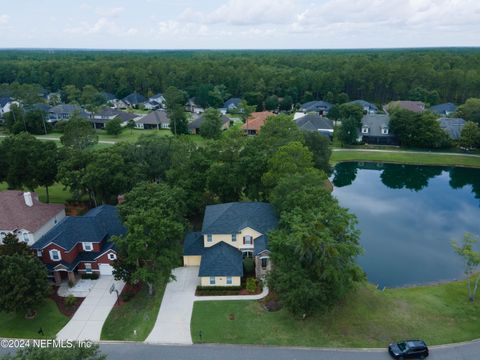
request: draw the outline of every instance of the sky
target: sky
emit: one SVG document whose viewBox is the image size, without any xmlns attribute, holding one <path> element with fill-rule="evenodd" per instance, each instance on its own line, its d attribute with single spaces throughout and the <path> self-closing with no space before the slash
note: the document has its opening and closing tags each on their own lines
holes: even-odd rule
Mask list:
<svg viewBox="0 0 480 360">
<path fill-rule="evenodd" d="M 230 0 L 18 0 L 12 1 L 0 0 L 0 48 L 78 48 L 101 49 L 299 49 L 358 48 L 435 47 L 444 46 L 480 46 L 480 0 Z"/>
</svg>

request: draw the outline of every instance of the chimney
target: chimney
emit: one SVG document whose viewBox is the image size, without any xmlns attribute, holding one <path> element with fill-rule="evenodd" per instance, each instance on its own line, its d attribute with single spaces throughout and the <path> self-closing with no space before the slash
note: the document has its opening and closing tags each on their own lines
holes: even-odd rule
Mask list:
<svg viewBox="0 0 480 360">
<path fill-rule="evenodd" d="M 33 206 L 33 202 L 32 195 L 30 192 L 24 192 L 24 195 L 23 193 L 25 203 L 28 207 L 32 207 Z"/>
</svg>

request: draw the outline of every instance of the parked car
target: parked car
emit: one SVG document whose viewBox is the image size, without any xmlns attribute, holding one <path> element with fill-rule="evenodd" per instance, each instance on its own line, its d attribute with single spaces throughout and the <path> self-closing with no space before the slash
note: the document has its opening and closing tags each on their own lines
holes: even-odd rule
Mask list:
<svg viewBox="0 0 480 360">
<path fill-rule="evenodd" d="M 388 351 L 391 356 L 395 359 L 425 359 L 429 355 L 429 351 L 427 346 L 425 342 L 421 340 L 409 340 L 400 342 L 396 343 L 393 343 L 388 346 Z"/>
</svg>

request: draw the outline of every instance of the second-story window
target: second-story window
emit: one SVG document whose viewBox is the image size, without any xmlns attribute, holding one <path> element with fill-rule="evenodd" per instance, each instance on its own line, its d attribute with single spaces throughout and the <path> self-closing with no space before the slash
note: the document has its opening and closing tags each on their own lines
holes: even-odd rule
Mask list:
<svg viewBox="0 0 480 360">
<path fill-rule="evenodd" d="M 207 242 L 212 242 L 213 241 L 212 236 L 212 234 L 208 234 L 207 237 Z"/>
<path fill-rule="evenodd" d="M 50 256 L 51 260 L 55 261 L 59 261 L 61 260 L 61 256 L 60 251 L 56 250 L 50 250 Z"/>
<path fill-rule="evenodd" d="M 86 251 L 92 251 L 93 249 L 93 244 L 90 242 L 83 242 L 82 244 L 83 246 L 83 250 Z"/>
<path fill-rule="evenodd" d="M 252 245 L 253 241 L 253 240 L 252 236 L 248 235 L 247 235 L 243 237 L 243 244 L 246 245 Z"/>
<path fill-rule="evenodd" d="M 237 234 L 236 233 L 232 233 L 232 242 L 236 242 L 237 240 Z"/>
<path fill-rule="evenodd" d="M 21 235 L 23 235 L 23 241 L 28 243 L 29 241 L 29 237 L 28 233 L 25 232 Z"/>
<path fill-rule="evenodd" d="M 362 133 L 364 134 L 368 134 L 369 132 L 369 128 L 367 127 L 362 127 Z"/>
</svg>

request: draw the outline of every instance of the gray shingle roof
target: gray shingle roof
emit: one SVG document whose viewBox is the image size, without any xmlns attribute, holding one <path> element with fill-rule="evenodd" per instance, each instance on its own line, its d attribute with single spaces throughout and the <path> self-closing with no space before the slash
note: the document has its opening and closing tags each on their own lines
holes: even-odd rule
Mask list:
<svg viewBox="0 0 480 360">
<path fill-rule="evenodd" d="M 14 100 L 11 99 L 13 98 L 7 97 L 0 97 L 0 106 L 3 107 L 8 103 Z"/>
<path fill-rule="evenodd" d="M 222 241 L 209 248 L 205 249 L 202 258 L 199 271 L 199 276 L 243 276 L 243 259 L 242 252 L 236 248 Z"/>
<path fill-rule="evenodd" d="M 300 106 L 300 110 L 305 112 L 316 111 L 329 110 L 333 105 L 325 101 L 312 101 L 305 103 Z"/>
<path fill-rule="evenodd" d="M 137 105 L 141 103 L 143 103 L 148 100 L 142 95 L 135 92 L 131 94 L 122 99 L 125 103 L 126 102 L 131 105 Z"/>
<path fill-rule="evenodd" d="M 310 131 L 333 130 L 333 123 L 330 119 L 321 116 L 317 114 L 308 114 L 304 116 L 295 120 L 298 127 L 303 130 Z"/>
<path fill-rule="evenodd" d="M 183 253 L 185 256 L 189 256 L 202 255 L 204 252 L 204 247 L 203 234 L 200 232 L 191 232 L 186 235 L 184 242 L 184 249 Z"/>
<path fill-rule="evenodd" d="M 268 236 L 266 235 L 262 235 L 254 240 L 254 256 L 256 256 L 265 251 L 268 250 Z"/>
<path fill-rule="evenodd" d="M 455 104 L 451 103 L 442 103 L 444 104 L 440 104 L 432 106 L 431 106 L 429 110 L 434 113 L 440 115 L 447 115 L 448 113 L 452 113 L 456 111 L 457 110 L 457 106 Z"/>
<path fill-rule="evenodd" d="M 191 129 L 199 129 L 204 120 L 204 114 L 203 114 L 199 116 L 194 120 L 188 124 L 188 128 Z M 223 125 L 231 122 L 231 119 L 228 117 L 222 114 L 221 119 Z"/>
<path fill-rule="evenodd" d="M 111 101 L 117 99 L 115 95 L 111 93 L 106 92 L 102 92 L 100 95 L 103 97 L 106 102 Z"/>
<path fill-rule="evenodd" d="M 75 217 L 68 216 L 63 219 L 53 228 L 32 245 L 32 249 L 41 249 L 51 243 L 58 245 L 68 251 L 74 247 L 77 243 L 84 242 L 89 242 L 98 243 L 108 238 L 113 235 L 121 235 L 125 233 L 126 229 L 122 224 L 116 208 L 109 205 L 103 205 L 93 209 L 83 216 Z"/>
<path fill-rule="evenodd" d="M 132 120 L 138 116 L 136 115 L 116 109 L 108 108 L 110 107 L 105 107 L 100 111 L 96 113 L 95 114 L 96 119 L 91 119 L 92 122 L 107 122 L 109 121 L 111 117 L 117 117 L 124 122 L 129 122 L 127 121 Z M 102 118 L 97 118 L 100 117 Z"/>
<path fill-rule="evenodd" d="M 235 108 L 239 106 L 241 101 L 241 99 L 239 98 L 231 98 L 225 102 L 223 106 L 223 108 L 227 108 L 228 109 L 233 107 Z"/>
<path fill-rule="evenodd" d="M 441 128 L 448 134 L 450 138 L 454 140 L 458 140 L 460 138 L 461 132 L 465 124 L 465 120 L 461 118 L 443 118 L 445 117 L 437 119 L 439 123 Z"/>
<path fill-rule="evenodd" d="M 387 134 L 382 134 L 382 128 L 389 128 L 389 123 L 390 119 L 389 115 L 379 114 L 366 114 L 362 119 L 362 127 L 368 127 L 369 131 L 368 134 L 361 134 L 367 136 L 386 137 L 393 136 L 390 132 Z"/>
<path fill-rule="evenodd" d="M 378 111 L 378 107 L 374 104 L 366 101 L 364 100 L 355 100 L 348 103 L 349 104 L 358 105 L 362 107 L 363 108 L 368 108 L 371 110 Z"/>
<path fill-rule="evenodd" d="M 236 202 L 214 205 L 210 205 L 206 207 L 202 230 L 203 234 L 229 234 L 240 231 L 246 227 L 249 227 L 263 234 L 277 227 L 278 220 L 273 208 L 270 204 L 259 202 Z"/>
<path fill-rule="evenodd" d="M 137 121 L 138 123 L 154 125 L 167 124 L 171 123 L 170 122 L 168 116 L 165 110 L 156 110 L 141 118 Z"/>
</svg>

